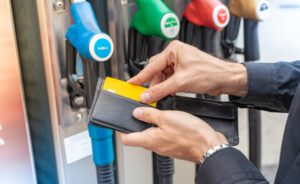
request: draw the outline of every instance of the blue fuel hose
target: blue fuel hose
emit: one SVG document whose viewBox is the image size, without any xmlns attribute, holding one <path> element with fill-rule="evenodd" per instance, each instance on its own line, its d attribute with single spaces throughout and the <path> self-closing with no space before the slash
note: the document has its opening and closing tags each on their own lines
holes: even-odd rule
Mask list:
<svg viewBox="0 0 300 184">
<path fill-rule="evenodd" d="M 108 60 L 111 58 L 114 48 L 111 38 L 106 34 L 101 31 L 90 3 L 86 1 L 73 2 L 70 7 L 71 13 L 74 23 L 74 24 L 69 27 L 65 36 L 71 44 L 75 47 L 77 51 L 83 58 L 83 70 L 85 81 L 85 92 L 87 108 L 90 110 L 96 85 L 96 79 L 97 77 L 94 71 L 95 70 L 93 61 L 98 62 L 103 62 Z M 88 127 L 89 134 L 91 138 L 93 154 L 93 158 L 97 171 L 97 178 L 98 184 L 115 184 L 114 173 L 114 155 L 113 130 L 99 127 L 90 123 L 89 122 Z"/>
<path fill-rule="evenodd" d="M 113 134 L 112 130 L 104 128 L 102 128 L 92 124 L 88 125 L 89 134 L 91 138 L 92 142 L 93 155 L 93 159 L 96 166 L 97 172 L 97 178 L 98 184 L 113 184 L 115 183 L 114 178 L 114 151 L 113 142 L 112 138 Z"/>
</svg>

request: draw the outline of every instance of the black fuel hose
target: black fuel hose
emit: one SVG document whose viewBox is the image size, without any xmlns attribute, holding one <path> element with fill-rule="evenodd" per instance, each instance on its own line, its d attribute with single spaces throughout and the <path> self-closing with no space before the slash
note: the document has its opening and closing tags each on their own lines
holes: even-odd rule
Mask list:
<svg viewBox="0 0 300 184">
<path fill-rule="evenodd" d="M 261 112 L 256 110 L 251 109 L 250 108 L 248 112 L 249 122 L 249 158 L 252 163 L 259 169 L 261 169 Z M 260 58 L 259 40 L 258 35 L 258 25 L 259 23 L 257 21 L 244 19 L 244 48 L 245 62 L 258 61 Z"/>
<path fill-rule="evenodd" d="M 153 154 L 153 170 L 154 184 L 172 184 L 173 182 L 174 168 L 174 161 L 172 158 L 154 153 Z M 166 44 L 165 40 L 162 39 L 157 37 L 147 37 L 148 51 L 148 58 L 150 58 L 155 55 L 159 53 L 164 49 Z"/>
</svg>

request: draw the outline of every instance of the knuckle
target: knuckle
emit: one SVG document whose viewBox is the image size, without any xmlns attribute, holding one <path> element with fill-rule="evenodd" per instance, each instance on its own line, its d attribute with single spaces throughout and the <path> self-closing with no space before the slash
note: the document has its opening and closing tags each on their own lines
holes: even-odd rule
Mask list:
<svg viewBox="0 0 300 184">
<path fill-rule="evenodd" d="M 156 119 L 155 113 L 155 109 L 149 108 L 145 108 L 144 113 L 144 118 L 148 120 L 150 124 L 151 123 L 155 123 Z"/>
<path fill-rule="evenodd" d="M 169 63 L 175 60 L 176 53 L 180 47 L 181 47 L 183 43 L 182 43 L 179 41 L 175 40 L 171 42 L 170 43 L 167 48 L 167 59 L 168 63 Z"/>
<path fill-rule="evenodd" d="M 170 50 L 168 54 L 167 61 L 168 65 L 174 64 L 176 60 L 176 51 L 177 50 L 173 49 L 171 50 Z"/>
<path fill-rule="evenodd" d="M 161 111 L 159 117 L 161 121 L 162 122 L 166 120 L 168 115 L 167 116 L 168 112 L 166 111 Z"/>
<path fill-rule="evenodd" d="M 166 120 L 168 116 L 168 112 L 166 111 L 160 111 L 157 116 L 157 120 L 160 126 L 163 125 Z"/>
<path fill-rule="evenodd" d="M 152 146 L 152 141 L 150 140 L 145 140 L 142 145 L 143 147 L 149 150 L 152 149 L 153 145 Z"/>
<path fill-rule="evenodd" d="M 180 46 L 181 42 L 177 40 L 174 40 L 170 42 L 169 46 L 172 47 L 176 47 Z"/>
<path fill-rule="evenodd" d="M 157 69 L 156 65 L 153 64 L 154 62 L 152 64 L 154 65 L 148 65 L 147 68 L 147 73 L 150 74 L 154 75 L 154 74 L 158 73 L 158 69 Z"/>
<path fill-rule="evenodd" d="M 139 76 L 138 75 L 135 79 L 138 84 L 141 84 L 142 82 L 142 78 Z"/>
<path fill-rule="evenodd" d="M 157 55 L 153 55 L 155 56 L 150 57 L 149 61 L 149 65 L 150 64 L 154 62 L 156 57 L 157 57 Z"/>
<path fill-rule="evenodd" d="M 146 67 L 147 72 L 149 73 L 153 73 L 154 71 L 154 70 L 153 66 L 149 65 Z"/>
<path fill-rule="evenodd" d="M 151 114 L 148 108 L 144 108 L 143 112 L 144 110 L 143 115 L 143 117 L 149 119 L 151 116 Z"/>
<path fill-rule="evenodd" d="M 156 99 L 160 97 L 162 95 L 163 95 L 164 92 L 162 88 L 161 90 L 161 87 L 156 85 L 157 86 L 153 86 L 153 88 L 151 92 L 152 97 Z"/>
<path fill-rule="evenodd" d="M 186 79 L 186 78 L 187 77 L 182 74 L 181 74 L 174 75 L 174 79 L 173 77 L 174 82 L 172 83 L 174 83 L 174 87 L 179 88 L 174 90 L 182 90 L 184 88 Z"/>
<path fill-rule="evenodd" d="M 182 82 L 184 78 L 185 77 L 181 75 L 183 74 L 177 73 L 179 74 L 174 75 L 173 79 L 173 83 L 177 85 L 180 85 Z"/>
<path fill-rule="evenodd" d="M 166 148 L 161 146 L 157 148 L 156 148 L 155 152 L 156 152 L 161 155 L 164 155 L 166 152 Z"/>
</svg>

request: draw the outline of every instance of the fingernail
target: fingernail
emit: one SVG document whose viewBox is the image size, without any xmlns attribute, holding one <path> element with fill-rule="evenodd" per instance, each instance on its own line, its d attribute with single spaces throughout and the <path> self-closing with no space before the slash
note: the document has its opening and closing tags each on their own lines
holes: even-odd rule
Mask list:
<svg viewBox="0 0 300 184">
<path fill-rule="evenodd" d="M 133 116 L 137 118 L 139 118 L 143 116 L 143 109 L 139 108 L 136 108 L 133 112 Z"/>
<path fill-rule="evenodd" d="M 151 99 L 151 94 L 148 92 L 146 92 L 142 94 L 141 97 L 140 96 L 142 102 L 146 102 L 146 103 L 150 101 Z"/>
</svg>

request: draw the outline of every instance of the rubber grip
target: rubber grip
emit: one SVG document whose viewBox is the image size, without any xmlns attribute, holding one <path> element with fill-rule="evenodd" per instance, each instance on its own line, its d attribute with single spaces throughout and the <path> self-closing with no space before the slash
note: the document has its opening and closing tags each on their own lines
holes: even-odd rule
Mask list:
<svg viewBox="0 0 300 184">
<path fill-rule="evenodd" d="M 108 164 L 110 165 L 103 166 L 99 167 L 101 166 L 96 167 L 97 173 L 97 180 L 98 184 L 115 184 L 114 173 L 114 168 L 113 164 Z"/>
</svg>

